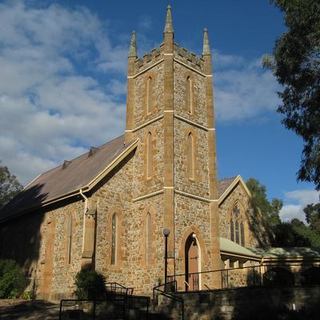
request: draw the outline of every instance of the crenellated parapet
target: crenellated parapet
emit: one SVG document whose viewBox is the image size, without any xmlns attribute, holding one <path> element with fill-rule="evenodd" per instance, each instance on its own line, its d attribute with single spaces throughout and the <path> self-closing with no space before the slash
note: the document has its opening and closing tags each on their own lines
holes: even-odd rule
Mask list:
<svg viewBox="0 0 320 320">
<path fill-rule="evenodd" d="M 191 67 L 197 69 L 198 71 L 202 71 L 204 62 L 202 56 L 199 56 L 183 47 L 182 47 L 175 43 L 174 48 L 174 57 L 181 62 L 186 64 Z"/>
</svg>

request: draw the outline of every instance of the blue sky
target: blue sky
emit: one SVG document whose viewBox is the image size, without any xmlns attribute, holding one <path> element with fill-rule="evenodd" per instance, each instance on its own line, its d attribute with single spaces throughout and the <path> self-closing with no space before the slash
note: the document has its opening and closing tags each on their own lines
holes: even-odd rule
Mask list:
<svg viewBox="0 0 320 320">
<path fill-rule="evenodd" d="M 278 197 L 286 202 L 280 216 L 285 220 L 297 216 L 302 217 L 302 209 L 307 203 L 316 201 L 318 196 L 311 184 L 296 182 L 296 172 L 299 165 L 302 146 L 300 139 L 281 125 L 281 118 L 275 111 L 279 100 L 276 93 L 279 87 L 271 72 L 261 69 L 261 56 L 272 51 L 275 40 L 284 30 L 281 13 L 266 0 L 182 1 L 118 1 L 69 0 L 59 1 L 12 0 L 0 2 L 0 160 L 24 183 L 45 170 L 85 152 L 90 145 L 98 145 L 115 136 L 122 134 L 125 122 L 126 66 L 127 48 L 131 31 L 137 30 L 139 55 L 161 44 L 165 10 L 168 3 L 172 4 L 175 35 L 175 41 L 200 55 L 203 27 L 208 27 L 214 58 L 215 105 L 217 117 L 218 173 L 220 178 L 241 174 L 245 178 L 254 177 L 267 186 L 269 198 Z"/>
</svg>

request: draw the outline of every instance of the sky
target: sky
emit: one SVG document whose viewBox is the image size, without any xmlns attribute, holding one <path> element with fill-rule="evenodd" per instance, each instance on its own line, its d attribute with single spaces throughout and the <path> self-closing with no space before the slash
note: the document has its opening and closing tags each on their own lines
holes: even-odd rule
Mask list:
<svg viewBox="0 0 320 320">
<path fill-rule="evenodd" d="M 131 30 L 137 31 L 138 55 L 142 55 L 161 43 L 166 6 L 171 3 L 176 42 L 197 54 L 201 53 L 203 28 L 208 27 L 213 56 L 215 104 L 217 136 L 218 174 L 220 178 L 241 175 L 245 180 L 251 177 L 258 179 L 267 189 L 269 199 L 276 198 L 282 199 L 285 203 L 280 215 L 284 222 L 295 217 L 304 219 L 303 208 L 306 204 L 318 201 L 318 194 L 311 183 L 297 183 L 296 174 L 299 166 L 303 142 L 292 132 L 285 129 L 281 123 L 281 116 L 275 112 L 280 102 L 276 92 L 281 89 L 270 71 L 262 68 L 261 59 L 264 54 L 271 53 L 276 39 L 285 31 L 281 12 L 270 4 L 269 0 L 180 1 L 68 0 L 59 1 L 47 0 L 0 0 L 0 160 L 24 185 L 40 173 L 60 164 L 66 159 L 71 159 L 87 151 L 90 146 L 98 146 L 110 139 L 123 133 L 125 124 L 126 75 L 128 46 Z"/>
</svg>

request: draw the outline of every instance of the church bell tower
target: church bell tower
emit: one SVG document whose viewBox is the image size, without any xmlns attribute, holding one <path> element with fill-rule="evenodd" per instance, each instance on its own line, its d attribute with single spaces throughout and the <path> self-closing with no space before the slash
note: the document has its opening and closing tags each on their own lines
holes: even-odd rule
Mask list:
<svg viewBox="0 0 320 320">
<path fill-rule="evenodd" d="M 174 33 L 171 8 L 169 5 L 167 9 L 162 45 L 138 59 L 136 33 L 132 32 L 128 58 L 128 76 L 127 109 L 125 139 L 126 143 L 139 138 L 139 146 L 135 155 L 133 173 L 133 196 L 132 203 L 134 215 L 141 216 L 141 224 L 145 223 L 146 216 L 150 215 L 150 230 L 145 233 L 152 233 L 151 248 L 143 244 L 139 247 L 141 264 L 147 270 L 150 277 L 158 278 L 163 269 L 163 229 L 169 229 L 168 244 L 168 265 L 169 275 L 212 270 L 221 268 L 219 241 L 219 234 L 216 155 L 216 142 L 213 103 L 213 90 L 212 59 L 207 28 L 203 33 L 203 48 L 202 55 L 198 56 L 177 44 L 174 40 Z M 193 267 L 188 259 L 190 236 L 197 247 L 194 254 L 197 262 Z M 203 277 L 199 282 L 199 286 L 215 287 L 216 279 Z M 157 270 L 153 276 L 153 270 Z"/>
</svg>

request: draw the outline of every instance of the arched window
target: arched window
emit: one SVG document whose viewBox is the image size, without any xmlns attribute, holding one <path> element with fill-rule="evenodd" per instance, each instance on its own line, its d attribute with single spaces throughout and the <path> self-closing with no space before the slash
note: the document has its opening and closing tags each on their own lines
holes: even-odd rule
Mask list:
<svg viewBox="0 0 320 320">
<path fill-rule="evenodd" d="M 187 111 L 191 114 L 193 114 L 194 110 L 193 97 L 193 81 L 191 77 L 189 75 L 186 80 L 186 107 Z"/>
<path fill-rule="evenodd" d="M 245 246 L 245 235 L 244 228 L 244 224 L 242 221 L 240 224 L 240 229 L 241 241 L 241 245 L 244 246 Z"/>
<path fill-rule="evenodd" d="M 152 137 L 152 133 L 150 132 L 148 132 L 146 142 L 146 172 L 147 178 L 151 178 L 151 177 L 153 173 L 153 156 Z"/>
<path fill-rule="evenodd" d="M 117 225 L 117 216 L 115 212 L 112 217 L 112 224 L 111 237 L 112 235 L 111 244 L 111 264 L 116 264 L 117 260 L 117 230 L 118 226 Z"/>
<path fill-rule="evenodd" d="M 67 247 L 66 245 L 67 252 L 66 257 L 67 255 L 67 263 L 69 264 L 71 263 L 72 255 L 72 236 L 73 230 L 72 219 L 72 215 L 69 215 L 67 218 L 67 224 L 66 222 L 67 232 Z"/>
<path fill-rule="evenodd" d="M 152 98 L 153 84 L 153 80 L 151 76 L 149 76 L 146 81 L 146 114 L 149 115 L 152 111 Z"/>
<path fill-rule="evenodd" d="M 244 223 L 242 220 L 242 218 L 239 206 L 236 204 L 233 208 L 231 215 L 230 222 L 230 239 L 235 242 L 243 246 L 245 245 L 245 240 Z"/>
<path fill-rule="evenodd" d="M 149 212 L 146 217 L 145 226 L 145 260 L 147 265 L 150 265 L 151 261 L 152 249 L 152 226 L 151 215 Z"/>
<path fill-rule="evenodd" d="M 191 132 L 188 134 L 187 149 L 187 167 L 189 179 L 194 179 L 195 175 L 195 144 L 193 135 Z"/>
<path fill-rule="evenodd" d="M 230 225 L 230 237 L 231 241 L 234 241 L 235 240 L 234 235 L 234 225 L 232 217 L 231 216 Z"/>
</svg>

